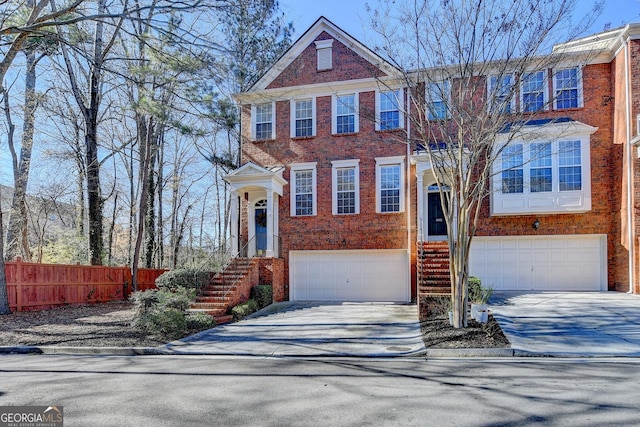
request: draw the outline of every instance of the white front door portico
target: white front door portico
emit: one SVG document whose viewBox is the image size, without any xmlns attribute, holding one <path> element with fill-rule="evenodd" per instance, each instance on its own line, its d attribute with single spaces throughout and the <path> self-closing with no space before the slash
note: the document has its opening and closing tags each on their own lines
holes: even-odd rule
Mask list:
<svg viewBox="0 0 640 427">
<path fill-rule="evenodd" d="M 230 184 L 231 196 L 230 228 L 231 232 L 231 251 L 234 255 L 275 257 L 279 256 L 278 239 L 278 202 L 283 193 L 283 188 L 288 182 L 282 177 L 283 167 L 268 169 L 249 162 L 232 172 L 223 178 Z M 248 220 L 247 225 L 248 237 L 247 242 L 239 243 L 239 206 L 240 196 L 248 202 Z"/>
</svg>

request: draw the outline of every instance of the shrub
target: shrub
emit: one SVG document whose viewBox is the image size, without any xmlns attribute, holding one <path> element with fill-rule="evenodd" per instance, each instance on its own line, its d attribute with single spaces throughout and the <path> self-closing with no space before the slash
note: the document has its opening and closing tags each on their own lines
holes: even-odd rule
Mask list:
<svg viewBox="0 0 640 427">
<path fill-rule="evenodd" d="M 131 299 L 135 306 L 135 313 L 133 325 L 145 333 L 163 339 L 175 339 L 184 336 L 187 330 L 186 311 L 195 299 L 195 290 L 182 288 L 178 288 L 172 292 L 164 289 L 143 291 L 132 294 Z"/>
<path fill-rule="evenodd" d="M 472 276 L 468 280 L 468 291 L 469 299 L 472 303 L 477 304 L 487 304 L 494 290 L 490 287 L 483 287 L 479 278 Z"/>
<path fill-rule="evenodd" d="M 214 328 L 216 325 L 215 319 L 211 316 L 205 313 L 199 312 L 194 313 L 187 313 L 186 318 L 186 327 L 189 332 L 193 333 L 208 329 Z"/>
<path fill-rule="evenodd" d="M 256 301 L 258 308 L 259 309 L 263 308 L 269 305 L 273 302 L 273 291 L 271 285 L 258 285 L 253 287 L 251 291 L 252 295 L 252 299 Z"/>
<path fill-rule="evenodd" d="M 179 288 L 193 289 L 197 292 L 207 285 L 210 281 L 211 277 L 209 272 L 196 269 L 176 269 L 164 273 L 156 279 L 156 286 L 160 289 L 174 291 Z"/>
<path fill-rule="evenodd" d="M 240 320 L 252 313 L 258 310 L 258 305 L 255 300 L 249 298 L 249 300 L 232 308 L 231 312 L 235 321 Z"/>
</svg>

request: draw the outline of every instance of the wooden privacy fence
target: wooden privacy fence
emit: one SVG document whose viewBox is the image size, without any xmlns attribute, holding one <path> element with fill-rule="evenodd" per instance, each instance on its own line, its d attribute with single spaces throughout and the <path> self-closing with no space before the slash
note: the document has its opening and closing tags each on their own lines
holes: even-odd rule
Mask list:
<svg viewBox="0 0 640 427">
<path fill-rule="evenodd" d="M 131 271 L 129 267 L 117 267 L 74 265 L 61 265 L 30 263 L 22 262 L 18 257 L 15 261 L 5 263 L 9 304 L 12 311 L 39 310 L 62 305 L 121 300 L 127 299 L 131 291 Z M 167 270 L 161 269 L 138 269 L 138 290 L 155 289 L 155 279 Z"/>
</svg>

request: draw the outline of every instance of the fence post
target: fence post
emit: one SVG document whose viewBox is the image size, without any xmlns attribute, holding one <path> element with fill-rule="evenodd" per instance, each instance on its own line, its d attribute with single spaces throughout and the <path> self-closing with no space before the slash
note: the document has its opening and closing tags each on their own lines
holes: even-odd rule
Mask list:
<svg viewBox="0 0 640 427">
<path fill-rule="evenodd" d="M 16 280 L 15 284 L 16 294 L 16 311 L 22 311 L 22 260 L 19 256 L 15 258 L 16 268 L 15 280 Z"/>
</svg>

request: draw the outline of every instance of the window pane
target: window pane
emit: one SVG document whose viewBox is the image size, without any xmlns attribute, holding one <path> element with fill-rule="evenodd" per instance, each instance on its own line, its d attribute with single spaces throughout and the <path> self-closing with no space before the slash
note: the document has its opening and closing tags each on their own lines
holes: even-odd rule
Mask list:
<svg viewBox="0 0 640 427">
<path fill-rule="evenodd" d="M 526 74 L 523 76 L 522 89 L 523 111 L 528 112 L 532 112 L 542 110 L 544 107 L 544 93 L 545 87 L 544 72 L 542 71 Z"/>
<path fill-rule="evenodd" d="M 444 82 L 430 83 L 428 87 L 428 116 L 429 120 L 440 120 L 448 118 L 447 104 L 450 96 L 450 86 L 448 81 L 442 81 Z"/>
<path fill-rule="evenodd" d="M 295 215 L 313 215 L 313 170 L 295 171 L 295 204 L 296 202 L 295 211 Z"/>
<path fill-rule="evenodd" d="M 499 78 L 496 76 L 490 77 L 490 84 L 491 108 L 495 111 L 501 114 L 507 114 L 511 113 L 512 95 L 513 94 L 512 87 L 512 82 L 511 75 L 507 75 Z"/>
<path fill-rule="evenodd" d="M 502 154 L 502 166 L 503 170 L 502 175 L 502 193 L 523 193 L 523 144 L 515 144 L 506 147 Z"/>
<path fill-rule="evenodd" d="M 548 192 L 552 191 L 552 170 L 551 143 L 532 143 L 530 146 L 530 192 Z"/>
<path fill-rule="evenodd" d="M 255 121 L 256 127 L 255 131 L 256 139 L 259 140 L 271 139 L 273 126 L 272 121 L 272 106 L 271 102 L 266 104 L 262 104 L 256 105 L 255 114 L 256 114 Z"/>
<path fill-rule="evenodd" d="M 300 101 L 295 101 L 295 136 L 300 137 L 313 136 L 313 100 L 304 100 Z"/>
<path fill-rule="evenodd" d="M 336 133 L 350 133 L 355 132 L 355 95 L 337 96 L 336 109 Z"/>
<path fill-rule="evenodd" d="M 380 192 L 381 196 L 380 207 L 381 212 L 400 212 L 400 165 L 390 165 L 380 167 L 380 183 L 381 187 Z"/>
<path fill-rule="evenodd" d="M 398 102 L 397 97 L 399 93 L 392 91 L 390 92 L 384 92 L 380 93 L 380 129 L 383 130 L 396 129 L 400 127 L 399 117 L 400 118 Z"/>
<path fill-rule="evenodd" d="M 337 214 L 344 214 L 355 213 L 355 168 L 339 168 L 336 170 L 337 176 Z"/>
<path fill-rule="evenodd" d="M 557 71 L 555 75 L 556 97 L 556 107 L 559 109 L 574 108 L 578 107 L 578 68 L 571 68 Z"/>
<path fill-rule="evenodd" d="M 559 173 L 560 191 L 573 191 L 582 190 L 581 167 L 581 152 L 580 141 L 559 141 Z"/>
</svg>

